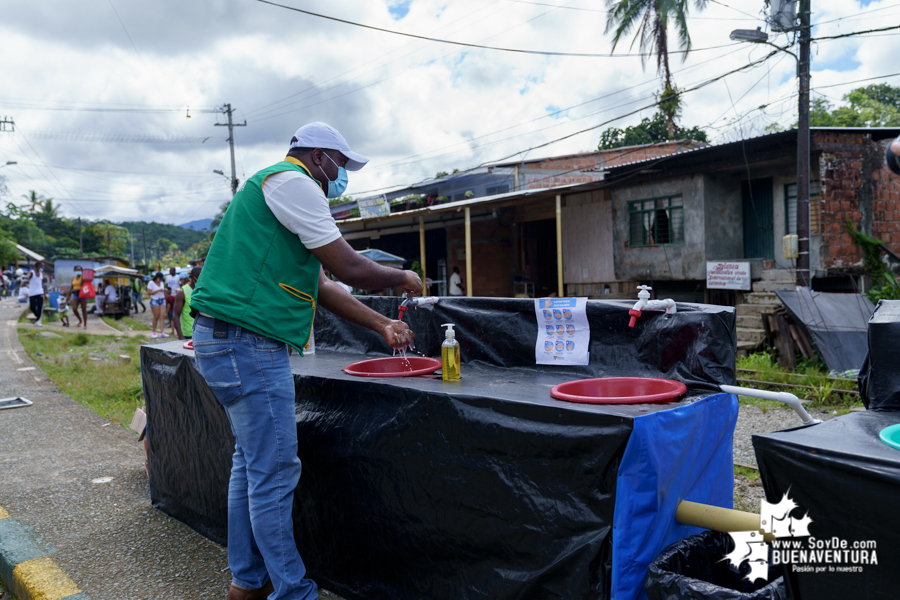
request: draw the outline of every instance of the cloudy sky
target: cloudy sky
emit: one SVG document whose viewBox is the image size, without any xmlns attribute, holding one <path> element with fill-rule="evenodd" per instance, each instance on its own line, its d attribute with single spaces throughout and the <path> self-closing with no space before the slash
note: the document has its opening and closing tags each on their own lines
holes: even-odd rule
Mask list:
<svg viewBox="0 0 900 600">
<path fill-rule="evenodd" d="M 422 181 L 439 171 L 471 168 L 492 161 L 594 150 L 603 128 L 635 124 L 654 109 L 625 116 L 651 104 L 659 86 L 653 59 L 644 67 L 628 36 L 609 57 L 554 56 L 479 49 L 412 38 L 335 22 L 253 0 L 123 2 L 119 0 L 5 2 L 0 30 L 0 116 L 15 120 L 15 131 L 0 131 L 0 166 L 1 171 L 13 202 L 31 190 L 55 199 L 65 216 L 118 221 L 144 219 L 178 224 L 212 216 L 230 195 L 228 178 L 230 163 L 225 115 L 214 111 L 229 102 L 241 127 L 235 128 L 236 172 L 241 180 L 283 158 L 291 134 L 303 123 L 320 120 L 338 127 L 355 151 L 372 158 L 365 170 L 350 174 L 349 195 L 361 196 Z M 273 0 L 280 4 L 388 30 L 472 44 L 555 53 L 610 54 L 605 0 Z M 769 124 L 788 125 L 796 121 L 795 61 L 782 52 L 761 65 L 728 76 L 686 95 L 682 125 L 706 127 L 715 143 L 761 134 Z M 772 47 L 729 41 L 731 30 L 764 28 L 763 0 L 710 0 L 704 11 L 691 10 L 689 24 L 694 50 L 683 63 L 679 54 L 672 57 L 675 84 L 688 89 L 765 56 Z M 895 73 L 900 36 L 891 32 L 813 43 L 812 88 L 837 104 L 853 87 L 882 82 L 900 86 L 900 76 L 855 82 Z M 813 38 L 900 24 L 900 3 L 895 0 L 814 0 Z M 790 37 L 772 33 L 769 40 L 784 46 Z M 669 50 L 680 49 L 673 34 Z"/>
</svg>

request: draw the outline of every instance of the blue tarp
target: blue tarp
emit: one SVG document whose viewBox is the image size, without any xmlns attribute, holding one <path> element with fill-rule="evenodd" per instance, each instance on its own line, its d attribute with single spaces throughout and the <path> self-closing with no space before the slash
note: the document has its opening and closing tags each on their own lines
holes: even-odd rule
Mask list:
<svg viewBox="0 0 900 600">
<path fill-rule="evenodd" d="M 686 500 L 728 508 L 733 507 L 733 453 L 732 438 L 738 412 L 738 404 L 735 395 L 717 394 L 688 405 L 637 417 L 619 467 L 613 527 L 613 560 L 611 595 L 615 600 L 640 600 L 646 598 L 643 582 L 650 564 L 662 550 L 677 540 L 701 532 L 698 528 L 681 525 L 674 519 L 678 504 Z"/>
</svg>

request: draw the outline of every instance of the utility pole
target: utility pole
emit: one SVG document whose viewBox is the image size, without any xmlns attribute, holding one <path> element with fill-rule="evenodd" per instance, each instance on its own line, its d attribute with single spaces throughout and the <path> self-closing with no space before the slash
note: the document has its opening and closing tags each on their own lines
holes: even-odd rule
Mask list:
<svg viewBox="0 0 900 600">
<path fill-rule="evenodd" d="M 233 110 L 230 104 L 225 104 L 223 108 L 219 110 L 227 115 L 228 121 L 227 125 L 229 132 L 229 136 L 228 140 L 230 145 L 231 161 L 231 184 L 233 197 L 235 195 L 238 187 L 238 179 L 236 178 L 234 148 L 234 139 L 233 128 L 237 126 L 247 126 L 246 120 L 240 124 L 234 123 L 232 118 Z M 215 126 L 226 126 L 226 124 L 216 123 Z"/>
<path fill-rule="evenodd" d="M 143 255 L 143 262 L 146 268 L 147 264 L 148 266 L 147 260 L 146 239 L 145 234 L 145 230 L 146 229 L 142 228 L 141 233 L 142 233 Z"/>
<path fill-rule="evenodd" d="M 110 240 L 109 223 L 107 223 L 107 249 L 108 253 L 107 256 L 111 255 L 110 244 Z"/>
<path fill-rule="evenodd" d="M 810 8 L 811 0 L 800 0 L 798 5 L 800 25 L 799 32 L 799 56 L 798 67 L 799 89 L 797 147 L 797 190 L 796 217 L 798 238 L 797 283 L 798 287 L 809 287 L 811 279 L 810 274 L 810 232 L 809 228 L 810 148 L 809 119 L 810 61 L 810 40 L 811 36 L 810 17 Z"/>
<path fill-rule="evenodd" d="M 79 233 L 79 259 L 83 258 L 83 243 L 82 226 L 81 217 L 78 217 Z"/>
</svg>

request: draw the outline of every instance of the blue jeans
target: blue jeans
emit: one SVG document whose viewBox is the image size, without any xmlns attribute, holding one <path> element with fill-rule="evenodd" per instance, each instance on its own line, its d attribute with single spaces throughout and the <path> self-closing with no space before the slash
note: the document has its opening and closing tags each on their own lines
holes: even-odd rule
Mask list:
<svg viewBox="0 0 900 600">
<path fill-rule="evenodd" d="M 213 320 L 200 315 L 194 323 L 193 336 L 196 360 L 199 370 L 225 410 L 236 440 L 228 497 L 228 555 L 234 584 L 246 589 L 262 588 L 270 577 L 275 589 L 273 600 L 304 600 L 318 598 L 317 585 L 305 577 L 306 570 L 295 543 L 292 518 L 293 495 L 301 474 L 301 463 L 298 456 L 294 382 L 289 363 L 289 352 L 286 345 L 232 324 L 228 325 L 226 338 L 213 338 Z"/>
</svg>

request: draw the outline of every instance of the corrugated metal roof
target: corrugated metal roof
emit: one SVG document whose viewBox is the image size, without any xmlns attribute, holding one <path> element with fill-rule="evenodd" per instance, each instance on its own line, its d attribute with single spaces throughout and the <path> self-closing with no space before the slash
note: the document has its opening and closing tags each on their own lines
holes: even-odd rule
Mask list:
<svg viewBox="0 0 900 600">
<path fill-rule="evenodd" d="M 23 254 L 35 261 L 41 261 L 45 260 L 45 257 L 18 244 L 16 244 L 16 248 Z"/>
<path fill-rule="evenodd" d="M 402 263 L 405 262 L 405 258 L 397 256 L 382 250 L 376 249 L 367 249 L 365 250 L 358 251 L 359 254 L 376 262 L 398 262 Z"/>
</svg>

